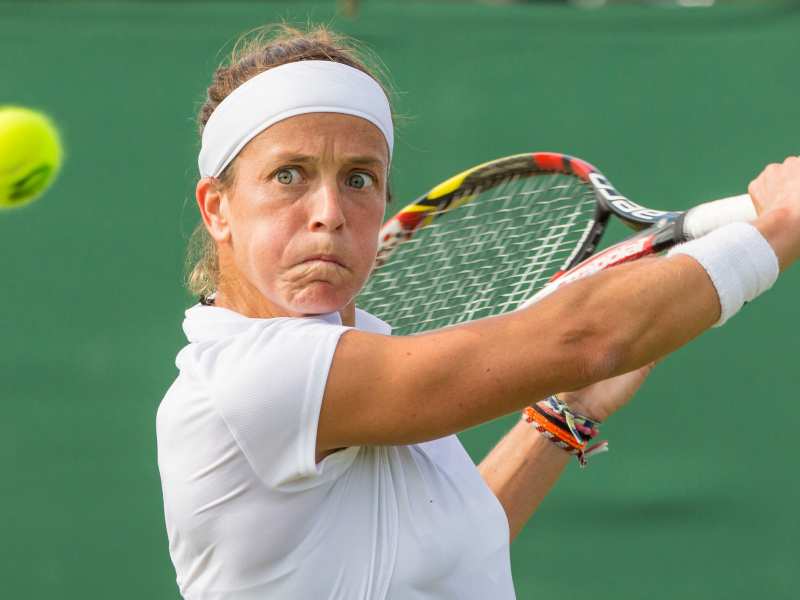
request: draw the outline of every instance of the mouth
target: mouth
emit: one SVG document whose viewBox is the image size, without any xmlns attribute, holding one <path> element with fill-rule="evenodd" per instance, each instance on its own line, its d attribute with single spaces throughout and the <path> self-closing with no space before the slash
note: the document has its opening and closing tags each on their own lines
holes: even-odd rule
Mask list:
<svg viewBox="0 0 800 600">
<path fill-rule="evenodd" d="M 345 264 L 338 256 L 330 254 L 318 254 L 306 258 L 301 264 L 322 263 L 330 264 L 338 266 L 343 268 L 347 268 Z"/>
</svg>

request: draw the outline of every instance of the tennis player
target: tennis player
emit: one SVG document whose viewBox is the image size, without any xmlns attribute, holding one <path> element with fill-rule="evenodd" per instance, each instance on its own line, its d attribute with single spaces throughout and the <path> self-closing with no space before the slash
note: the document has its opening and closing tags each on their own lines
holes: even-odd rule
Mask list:
<svg viewBox="0 0 800 600">
<path fill-rule="evenodd" d="M 569 439 L 592 438 L 597 425 L 627 402 L 649 372 L 652 362 L 733 315 L 739 307 L 770 287 L 780 271 L 800 256 L 800 158 L 768 167 L 749 187 L 760 215 L 754 225 L 734 224 L 681 247 L 669 257 L 638 261 L 568 285 L 531 308 L 422 335 L 392 338 L 389 325 L 353 305 L 372 268 L 388 195 L 394 131 L 389 99 L 378 79 L 345 43 L 322 29 L 304 33 L 283 28 L 276 36 L 257 40 L 216 73 L 200 115 L 202 138 L 196 196 L 201 216 L 200 255 L 190 283 L 203 300 L 188 310 L 183 326 L 189 342 L 177 355 L 179 374 L 160 405 L 157 418 L 158 452 L 170 552 L 182 596 L 192 600 L 273 599 L 502 600 L 514 598 L 508 547 L 575 452 L 584 460 L 588 448 Z M 534 428 L 522 419 L 476 469 L 455 433 L 517 410 L 541 398 Z M 637 312 L 624 313 L 614 308 L 636 300 Z"/>
</svg>

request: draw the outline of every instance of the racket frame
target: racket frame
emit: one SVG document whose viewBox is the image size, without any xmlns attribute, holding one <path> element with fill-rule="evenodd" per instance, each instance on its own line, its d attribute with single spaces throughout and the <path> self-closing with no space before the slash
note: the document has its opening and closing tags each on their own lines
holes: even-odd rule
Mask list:
<svg viewBox="0 0 800 600">
<path fill-rule="evenodd" d="M 574 249 L 544 287 L 521 304 L 519 308 L 531 305 L 566 283 L 580 279 L 609 267 L 659 253 L 679 243 L 706 233 L 729 222 L 753 220 L 756 214 L 750 196 L 744 195 L 703 204 L 687 211 L 663 211 L 644 207 L 622 195 L 604 174 L 591 164 L 579 158 L 555 152 L 534 152 L 505 157 L 478 165 L 449 178 L 396 213 L 381 227 L 375 269 L 385 264 L 399 245 L 413 237 L 414 233 L 430 224 L 442 215 L 474 200 L 484 191 L 514 178 L 558 173 L 575 176 L 589 185 L 595 195 L 595 209 L 591 220 L 580 236 Z M 612 214 L 638 234 L 598 252 L 598 247 Z M 703 216 L 692 214 L 704 208 Z"/>
<path fill-rule="evenodd" d="M 612 214 L 620 219 L 633 230 L 640 231 L 657 224 L 662 225 L 679 221 L 683 213 L 656 210 L 641 206 L 618 192 L 609 179 L 591 164 L 579 158 L 555 152 L 534 152 L 509 156 L 481 164 L 464 171 L 444 181 L 399 211 L 385 223 L 380 232 L 376 269 L 386 263 L 397 246 L 412 237 L 416 231 L 430 224 L 440 216 L 473 200 L 478 194 L 474 190 L 490 189 L 512 176 L 524 177 L 556 173 L 574 175 L 591 186 L 596 200 L 595 212 L 591 225 L 587 227 L 575 248 L 553 278 L 571 269 L 595 253 Z M 668 237 L 665 231 L 660 236 L 666 243 Z"/>
</svg>

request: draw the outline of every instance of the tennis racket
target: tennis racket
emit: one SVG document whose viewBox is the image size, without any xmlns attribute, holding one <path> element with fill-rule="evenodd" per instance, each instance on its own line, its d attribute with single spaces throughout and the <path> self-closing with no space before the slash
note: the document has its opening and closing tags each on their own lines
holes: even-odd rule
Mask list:
<svg viewBox="0 0 800 600">
<path fill-rule="evenodd" d="M 701 204 L 687 211 L 666 211 L 647 208 L 622 195 L 600 171 L 584 160 L 558 153 L 542 152 L 510 156 L 482 164 L 449 178 L 390 218 L 382 227 L 375 268 L 356 304 L 391 323 L 397 335 L 416 333 L 511 311 L 535 302 L 565 284 L 619 264 L 658 253 L 687 240 L 694 239 L 728 223 L 753 220 L 757 214 L 748 194 Z M 597 253 L 602 238 L 613 216 L 638 233 Z"/>
</svg>

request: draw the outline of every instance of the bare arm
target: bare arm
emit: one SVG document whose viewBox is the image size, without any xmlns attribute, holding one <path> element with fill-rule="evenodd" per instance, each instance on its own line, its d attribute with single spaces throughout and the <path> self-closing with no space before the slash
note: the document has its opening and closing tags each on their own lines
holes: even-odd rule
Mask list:
<svg viewBox="0 0 800 600">
<path fill-rule="evenodd" d="M 404 444 L 439 438 L 520 409 L 532 400 L 563 390 L 571 390 L 641 366 L 681 346 L 714 323 L 720 310 L 715 290 L 702 267 L 689 257 L 680 256 L 668 259 L 652 259 L 624 265 L 567 286 L 529 309 L 419 336 L 393 338 L 352 331 L 342 336 L 331 368 L 320 418 L 318 441 L 320 450 L 349 445 Z"/>
<path fill-rule="evenodd" d="M 569 458 L 568 454 L 543 437 L 526 422 L 520 420 L 486 457 L 478 467 L 480 473 L 505 510 L 509 523 L 511 541 L 518 534 L 557 480 Z M 560 399 L 570 405 L 571 409 L 602 423 L 629 401 L 647 378 L 655 364 L 651 363 L 635 371 L 599 382 L 576 392 L 559 394 Z"/>
<path fill-rule="evenodd" d="M 645 365 L 687 343 L 716 321 L 720 310 L 716 292 L 704 269 L 690 257 L 678 256 L 667 259 L 649 259 L 618 267 L 567 286 L 529 309 L 418 336 L 392 338 L 353 331 L 342 336 L 329 374 L 318 432 L 318 451 L 351 445 L 404 444 L 439 438 L 523 408 L 532 398 L 542 398 L 559 390 L 572 390 Z M 796 210 L 770 210 L 755 223 L 775 249 L 783 269 L 800 254 L 800 198 Z"/>
<path fill-rule="evenodd" d="M 504 509 L 509 522 L 510 538 L 513 541 L 555 483 L 571 458 L 567 453 L 536 432 L 529 424 L 520 420 L 478 466 L 479 472 Z"/>
</svg>

